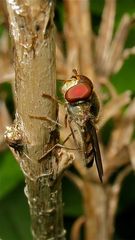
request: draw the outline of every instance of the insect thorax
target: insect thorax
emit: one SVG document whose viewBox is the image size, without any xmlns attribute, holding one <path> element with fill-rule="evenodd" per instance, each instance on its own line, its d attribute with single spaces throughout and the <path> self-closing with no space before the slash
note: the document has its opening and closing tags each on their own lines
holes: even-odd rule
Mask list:
<svg viewBox="0 0 135 240">
<path fill-rule="evenodd" d="M 68 103 L 67 105 L 67 109 L 70 120 L 72 121 L 72 120 L 76 122 L 78 125 L 83 127 L 88 119 L 90 119 L 93 124 L 95 123 L 98 115 L 99 111 L 100 108 L 98 99 L 94 91 L 91 97 L 91 98 L 86 101 L 77 101 L 77 102 L 72 104 Z"/>
</svg>

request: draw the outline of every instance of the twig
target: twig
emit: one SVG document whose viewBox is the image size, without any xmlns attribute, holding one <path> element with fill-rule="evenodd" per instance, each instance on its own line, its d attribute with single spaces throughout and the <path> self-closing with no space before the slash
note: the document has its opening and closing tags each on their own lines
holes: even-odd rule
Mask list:
<svg viewBox="0 0 135 240">
<path fill-rule="evenodd" d="M 121 171 L 115 181 L 115 182 L 112 187 L 110 185 L 110 189 L 109 187 L 108 192 L 109 204 L 108 209 L 109 207 L 108 212 L 108 222 L 109 234 L 109 238 L 110 240 L 114 232 L 114 219 L 116 212 L 119 198 L 119 194 L 121 187 L 122 183 L 125 178 L 132 170 L 132 166 L 130 166 L 132 165 L 128 166 L 123 170 Z"/>
<path fill-rule="evenodd" d="M 78 218 L 74 223 L 71 230 L 71 240 L 79 240 L 80 238 L 80 231 L 82 226 L 85 222 L 85 218 L 86 217 L 82 216 Z"/>
<path fill-rule="evenodd" d="M 109 159 L 110 159 L 115 155 L 117 155 L 117 151 L 118 152 L 122 151 L 120 150 L 126 147 L 130 144 L 132 136 L 134 130 L 135 114 L 135 100 L 131 102 L 123 115 L 120 119 L 117 119 L 117 121 L 115 125 L 115 128 L 111 136 L 110 143 L 109 141 L 108 148 L 108 154 L 107 154 Z"/>
<path fill-rule="evenodd" d="M 104 170 L 104 181 L 106 184 L 109 180 L 109 179 L 113 173 L 113 172 L 117 171 L 117 169 L 130 163 L 130 158 L 129 151 L 128 147 L 124 146 L 124 147 L 120 149 L 117 153 L 118 154 L 116 154 L 112 156 L 106 154 L 106 157 L 108 161 L 106 163 L 106 168 Z"/>
<path fill-rule="evenodd" d="M 106 68 L 105 63 L 105 61 L 108 55 L 108 51 L 110 50 L 110 46 L 112 39 L 114 23 L 116 3 L 116 0 L 106 0 L 104 7 L 104 10 L 103 10 L 101 23 L 98 36 L 96 40 L 96 58 L 97 60 L 96 65 L 98 69 L 102 68 L 101 72 Z"/>
<path fill-rule="evenodd" d="M 117 73 L 121 68 L 123 65 L 126 59 L 127 60 L 131 55 L 135 55 L 135 47 L 131 47 L 133 48 L 128 48 L 124 50 L 123 51 L 120 57 L 120 58 L 116 64 L 115 68 L 114 69 L 113 73 Z"/>
<path fill-rule="evenodd" d="M 105 105 L 103 110 L 102 112 L 102 116 L 104 116 L 104 118 L 101 118 L 100 123 L 99 121 L 99 126 L 100 128 L 103 127 L 103 126 L 110 118 L 116 116 L 114 115 L 118 114 L 122 107 L 123 107 L 129 103 L 130 102 L 130 98 L 131 94 L 130 91 L 128 91 L 124 93 L 119 96 L 118 96 L 115 98 L 114 98 Z"/>
<path fill-rule="evenodd" d="M 110 47 L 110 53 L 108 54 L 108 58 L 106 60 L 106 66 L 108 74 L 111 74 L 114 70 L 115 66 L 117 62 L 120 58 L 124 47 L 125 42 L 127 38 L 127 36 L 131 26 L 135 23 L 135 16 L 131 17 L 129 15 L 125 14 L 122 19 L 119 27 L 117 31 Z"/>
</svg>

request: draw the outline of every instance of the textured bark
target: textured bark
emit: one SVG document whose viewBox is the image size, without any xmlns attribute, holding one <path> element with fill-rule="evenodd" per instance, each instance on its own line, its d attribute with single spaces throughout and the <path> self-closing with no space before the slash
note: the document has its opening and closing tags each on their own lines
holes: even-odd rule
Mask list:
<svg viewBox="0 0 135 240">
<path fill-rule="evenodd" d="M 16 104 L 16 118 L 13 126 L 7 129 L 5 137 L 10 147 L 11 146 L 15 156 L 19 163 L 26 179 L 26 185 L 25 192 L 29 203 L 32 222 L 32 231 L 33 239 L 65 239 L 65 232 L 63 226 L 63 221 L 62 206 L 60 172 L 64 171 L 63 170 L 61 157 L 58 158 L 58 153 L 56 149 L 45 156 L 42 162 L 38 161 L 45 152 L 56 144 L 59 140 L 57 117 L 58 108 L 57 103 L 53 100 L 55 97 L 55 83 L 56 79 L 55 60 L 55 47 L 53 14 L 53 1 L 45 0 L 29 0 L 25 1 L 21 0 L 7 0 L 7 5 L 12 38 L 13 38 L 14 46 L 15 71 L 16 75 L 14 84 Z M 52 96 L 51 97 L 42 98 L 42 93 Z"/>
</svg>

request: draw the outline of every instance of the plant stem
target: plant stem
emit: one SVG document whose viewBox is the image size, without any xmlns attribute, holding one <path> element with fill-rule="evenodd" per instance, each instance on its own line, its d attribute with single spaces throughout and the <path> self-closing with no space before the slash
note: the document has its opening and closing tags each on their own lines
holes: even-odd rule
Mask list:
<svg viewBox="0 0 135 240">
<path fill-rule="evenodd" d="M 16 118 L 12 127 L 8 128 L 5 137 L 12 149 L 17 160 L 18 160 L 26 179 L 26 185 L 25 192 L 29 202 L 32 225 L 32 231 L 33 239 L 38 240 L 49 239 L 54 240 L 58 239 L 65 240 L 65 232 L 63 226 L 63 221 L 61 189 L 61 184 L 59 170 L 60 159 L 55 148 L 51 153 L 50 152 L 40 164 L 38 161 L 45 152 L 56 144 L 59 140 L 59 136 L 57 122 L 56 124 L 58 110 L 57 105 L 51 98 L 55 99 L 55 93 L 56 89 L 55 84 L 56 80 L 55 57 L 55 50 L 54 27 L 53 19 L 54 11 L 53 1 L 45 0 L 29 0 L 25 1 L 21 0 L 15 0 L 13 1 L 7 0 L 7 5 L 12 38 L 14 43 L 15 67 L 15 71 L 16 75 L 14 84 L 16 104 Z M 43 93 L 51 96 L 49 98 L 42 98 Z M 60 167 L 62 171 L 61 163 Z"/>
</svg>

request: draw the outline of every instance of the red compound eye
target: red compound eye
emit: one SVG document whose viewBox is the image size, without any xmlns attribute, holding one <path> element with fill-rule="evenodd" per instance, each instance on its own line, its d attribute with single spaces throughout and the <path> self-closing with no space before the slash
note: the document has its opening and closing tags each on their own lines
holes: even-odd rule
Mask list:
<svg viewBox="0 0 135 240">
<path fill-rule="evenodd" d="M 92 89 L 89 85 L 82 83 L 78 83 L 78 84 L 68 89 L 65 95 L 65 99 L 70 103 L 75 103 L 75 102 L 88 99 L 91 95 L 92 91 Z"/>
</svg>

